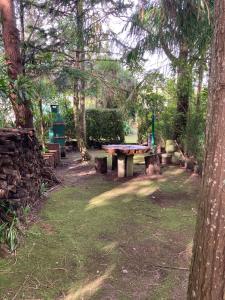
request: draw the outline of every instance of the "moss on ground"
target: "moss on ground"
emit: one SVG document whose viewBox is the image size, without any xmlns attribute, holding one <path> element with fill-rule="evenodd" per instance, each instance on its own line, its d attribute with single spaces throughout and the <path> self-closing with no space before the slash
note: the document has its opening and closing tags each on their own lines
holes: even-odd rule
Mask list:
<svg viewBox="0 0 225 300">
<path fill-rule="evenodd" d="M 79 186 L 66 187 L 52 193 L 40 215 L 40 221 L 29 228 L 15 258 L 5 259 L 0 259 L 0 299 L 105 299 L 110 296 L 114 299 L 171 299 L 168 292 L 176 285 L 175 275 L 169 271 L 158 268 L 157 265 L 180 265 L 178 254 L 184 250 L 191 239 L 195 218 L 193 210 L 196 192 L 188 175 L 171 167 L 162 179 L 151 181 L 145 177 L 142 181 L 138 178 L 123 182 L 114 182 L 102 176 L 91 177 Z M 168 197 L 179 192 L 180 197 L 179 201 L 173 201 L 171 205 L 160 205 L 151 197 L 159 191 Z"/>
</svg>

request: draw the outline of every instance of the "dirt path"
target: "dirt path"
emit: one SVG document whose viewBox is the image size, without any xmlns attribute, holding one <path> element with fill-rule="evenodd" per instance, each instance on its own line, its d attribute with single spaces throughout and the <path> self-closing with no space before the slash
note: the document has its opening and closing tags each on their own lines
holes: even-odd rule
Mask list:
<svg viewBox="0 0 225 300">
<path fill-rule="evenodd" d="M 40 220 L 29 229 L 23 243 L 18 250 L 16 257 L 8 259 L 0 259 L 0 299 L 59 299 L 74 300 L 78 299 L 115 300 L 119 299 L 181 300 L 185 299 L 189 263 L 196 211 L 195 207 L 196 197 L 199 185 L 199 180 L 182 170 L 172 167 L 165 171 L 162 177 L 154 180 L 150 180 L 141 174 L 130 180 L 117 180 L 113 173 L 106 176 L 96 175 L 92 164 L 82 164 L 77 161 L 78 157 L 73 155 L 64 161 L 64 167 L 57 171 L 63 182 L 63 186 L 52 193 L 40 215 Z M 143 169 L 140 158 L 136 159 L 141 164 L 134 166 L 137 173 Z"/>
</svg>

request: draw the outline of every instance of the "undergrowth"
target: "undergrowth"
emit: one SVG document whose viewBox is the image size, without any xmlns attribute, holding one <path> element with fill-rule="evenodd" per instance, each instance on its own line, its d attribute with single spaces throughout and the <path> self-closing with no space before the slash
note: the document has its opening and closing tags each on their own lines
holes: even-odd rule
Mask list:
<svg viewBox="0 0 225 300">
<path fill-rule="evenodd" d="M 13 210 L 9 205 L 5 203 L 1 203 L 0 206 L 0 244 L 6 244 L 8 247 L 10 251 L 15 251 L 16 248 L 18 244 L 18 226 L 19 220 L 16 214 Z"/>
</svg>

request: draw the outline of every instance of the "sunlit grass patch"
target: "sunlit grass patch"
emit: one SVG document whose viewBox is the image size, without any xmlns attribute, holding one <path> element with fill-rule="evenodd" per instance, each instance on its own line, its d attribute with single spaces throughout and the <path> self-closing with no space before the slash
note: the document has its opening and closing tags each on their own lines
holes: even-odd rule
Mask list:
<svg viewBox="0 0 225 300">
<path fill-rule="evenodd" d="M 158 271 L 152 265 L 157 260 L 157 264 L 164 263 L 170 264 L 172 259 L 177 259 L 179 251 L 186 249 L 192 235 L 195 219 L 195 215 L 192 209 L 195 205 L 195 195 L 192 182 L 188 180 L 189 176 L 183 171 L 178 171 L 174 168 L 170 168 L 164 173 L 163 182 L 161 179 L 152 181 L 148 178 L 134 178 L 125 182 L 111 181 L 103 176 L 93 176 L 80 185 L 65 187 L 52 193 L 40 215 L 40 220 L 28 229 L 24 240 L 17 252 L 17 256 L 10 259 L 0 259 L 0 299 L 12 299 L 16 294 L 18 299 L 83 299 L 107 299 L 111 294 L 116 299 L 136 299 L 139 292 L 145 299 L 171 299 L 165 298 L 177 283 L 178 278 L 172 273 Z"/>
</svg>

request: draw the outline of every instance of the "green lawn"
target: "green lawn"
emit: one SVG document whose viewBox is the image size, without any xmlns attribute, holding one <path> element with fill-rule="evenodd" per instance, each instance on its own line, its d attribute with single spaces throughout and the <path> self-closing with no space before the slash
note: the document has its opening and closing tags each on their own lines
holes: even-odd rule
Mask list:
<svg viewBox="0 0 225 300">
<path fill-rule="evenodd" d="M 125 143 L 130 144 L 137 143 L 138 138 L 137 134 L 137 130 L 134 126 L 132 129 L 132 133 L 126 136 L 125 139 Z"/>
<path fill-rule="evenodd" d="M 138 177 L 131 180 L 114 181 L 108 176 L 93 175 L 73 186 L 66 186 L 57 191 L 52 193 L 40 215 L 40 220 L 30 227 L 15 257 L 0 260 L 0 299 L 97 299 L 149 299 L 153 300 L 168 299 L 184 299 L 188 272 L 184 270 L 177 270 L 169 267 L 188 267 L 190 254 L 190 247 L 194 228 L 196 192 L 198 188 L 198 182 L 181 170 L 172 167 L 165 171 L 163 177 L 156 180 L 150 180 L 146 177 Z"/>
</svg>

